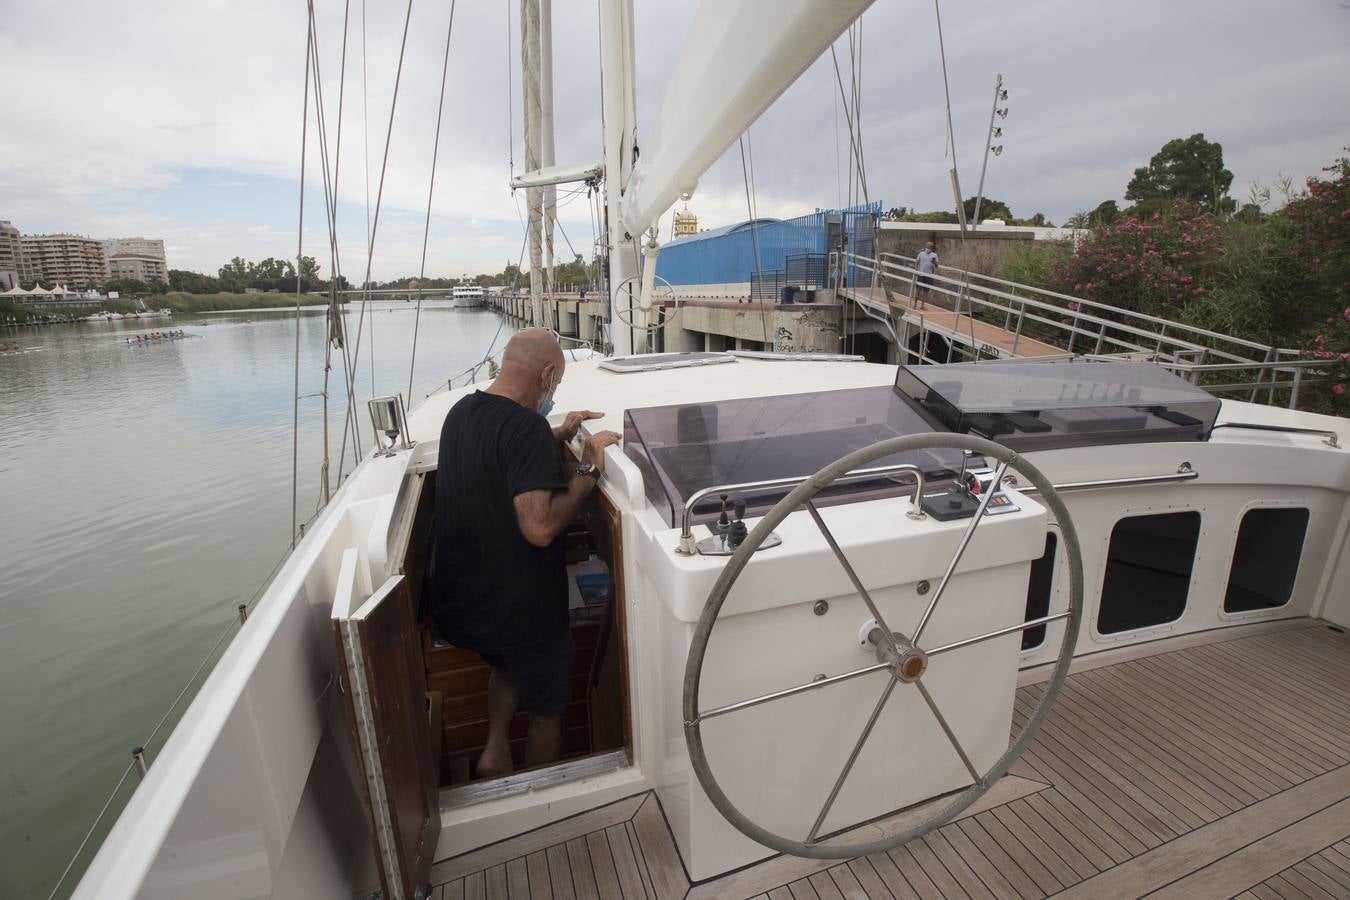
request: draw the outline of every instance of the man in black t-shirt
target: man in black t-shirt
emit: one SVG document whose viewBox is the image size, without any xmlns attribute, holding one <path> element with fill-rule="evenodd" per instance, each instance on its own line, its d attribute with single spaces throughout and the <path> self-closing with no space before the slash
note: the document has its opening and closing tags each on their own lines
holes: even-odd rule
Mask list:
<svg viewBox="0 0 1350 900">
<path fill-rule="evenodd" d="M 566 574 L 561 533 L 577 513 L 603 472 L 605 448 L 621 440 L 615 432 L 603 431 L 587 439 L 581 466 L 565 466 L 560 446 L 573 438 L 582 422 L 603 415 L 592 411 L 569 412 L 563 424 L 551 429 L 546 418 L 566 363 L 556 339 L 544 329 L 529 329 L 516 334 L 505 347 L 500 372 L 489 387 L 458 400 L 444 421 L 439 446 L 432 615 L 442 635 L 455 645 L 478 652 L 491 665 L 488 700 L 489 735 L 476 767 L 478 777 L 508 774 L 512 769 L 508 730 L 516 710 L 523 706 L 530 714 L 526 753 L 528 765 L 556 760 L 561 747 L 561 715 L 569 700 L 572 652 Z"/>
</svg>

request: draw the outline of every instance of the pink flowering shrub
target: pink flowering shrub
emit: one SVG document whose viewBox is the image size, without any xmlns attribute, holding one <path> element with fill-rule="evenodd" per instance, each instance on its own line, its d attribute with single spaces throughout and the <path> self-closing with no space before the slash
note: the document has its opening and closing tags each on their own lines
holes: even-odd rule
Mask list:
<svg viewBox="0 0 1350 900">
<path fill-rule="evenodd" d="M 1051 273 L 1051 285 L 1055 290 L 1138 312 L 1178 319 L 1180 310 L 1213 288 L 1215 268 L 1220 256 L 1220 226 L 1194 203 L 1178 202 L 1142 218 L 1130 214 L 1109 225 L 1098 228 L 1080 243 L 1075 254 L 1058 260 Z"/>
<path fill-rule="evenodd" d="M 1305 356 L 1327 362 L 1326 382 L 1311 388 L 1306 408 L 1344 416 L 1350 413 L 1350 302 L 1350 158 L 1343 158 L 1323 169 L 1329 177 L 1308 179 L 1306 193 L 1292 200 L 1282 212 L 1297 229 L 1301 245 L 1295 253 L 1316 280 L 1318 289 L 1314 295 L 1304 299 L 1306 317 L 1298 331 L 1300 348 Z"/>
</svg>

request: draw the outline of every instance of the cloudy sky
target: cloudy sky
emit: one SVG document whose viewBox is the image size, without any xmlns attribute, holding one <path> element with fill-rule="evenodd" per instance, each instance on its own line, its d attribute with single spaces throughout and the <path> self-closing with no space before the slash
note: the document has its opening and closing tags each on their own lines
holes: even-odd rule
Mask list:
<svg viewBox="0 0 1350 900">
<path fill-rule="evenodd" d="M 68 231 L 99 236 L 164 237 L 171 267 L 213 272 L 229 257 L 293 256 L 296 250 L 306 22 L 302 0 L 191 0 L 110 4 L 95 0 L 0 0 L 0 214 L 26 232 Z M 990 160 L 985 194 L 1007 201 L 1017 216 L 1042 211 L 1055 221 L 1123 193 L 1131 172 L 1169 139 L 1199 131 L 1222 143 L 1239 200 L 1253 181 L 1270 184 L 1282 173 L 1301 183 L 1350 143 L 1350 4 L 1342 0 L 1290 0 L 1280 3 L 1036 0 L 1000 5 L 965 0 L 941 0 L 961 184 L 972 195 L 978 179 L 995 75 L 1003 73 L 1010 96 L 1001 156 Z M 460 0 L 456 9 L 427 265 L 429 276 L 496 271 L 520 254 L 522 201 L 507 189 L 512 137 L 517 170 L 522 157 L 515 0 Z M 890 206 L 949 208 L 943 89 L 933 4 L 924 0 L 879 0 L 862 19 L 862 126 L 870 195 Z M 418 272 L 449 2 L 414 0 L 372 267 L 380 280 Z M 847 138 L 828 52 L 751 129 L 758 213 L 788 217 L 847 200 Z M 357 281 L 365 265 L 366 175 L 374 203 L 406 6 L 402 0 L 350 0 L 338 213 L 343 271 Z M 591 161 L 600 157 L 596 0 L 554 0 L 558 161 Z M 637 0 L 639 132 L 653 122 L 696 3 Z M 691 205 L 705 227 L 746 217 L 740 154 L 735 146 L 705 175 Z M 336 144 L 344 0 L 316 0 L 329 140 Z M 303 246 L 329 268 L 317 145 L 311 119 Z M 586 198 L 565 198 L 559 219 L 575 250 L 589 255 L 592 233 Z M 848 44 L 836 45 L 846 68 Z"/>
</svg>

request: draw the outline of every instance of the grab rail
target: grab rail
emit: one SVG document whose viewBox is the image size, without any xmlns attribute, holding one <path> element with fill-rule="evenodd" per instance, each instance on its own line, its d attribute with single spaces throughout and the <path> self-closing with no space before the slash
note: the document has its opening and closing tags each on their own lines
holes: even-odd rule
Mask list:
<svg viewBox="0 0 1350 900">
<path fill-rule="evenodd" d="M 1322 437 L 1325 444 L 1333 448 L 1341 449 L 1337 432 L 1331 430 L 1289 426 L 1272 425 L 1256 423 L 1247 423 L 1227 422 L 1214 425 L 1211 430 L 1219 428 L 1233 428 L 1313 435 Z"/>
<path fill-rule="evenodd" d="M 810 479 L 813 474 L 794 477 L 714 486 L 701 489 L 690 496 L 684 506 L 680 539 L 676 552 L 682 555 L 698 555 L 692 531 L 693 510 L 697 504 L 714 495 L 793 488 Z M 913 507 L 907 514 L 913 518 L 923 518 L 922 500 L 925 483 L 925 476 L 920 468 L 912 464 L 896 464 L 854 471 L 835 480 L 835 484 L 859 481 L 899 474 L 912 474 L 916 481 L 916 489 L 911 502 Z"/>
<path fill-rule="evenodd" d="M 1194 480 L 1199 477 L 1199 473 L 1193 469 L 1190 463 L 1184 462 L 1178 468 L 1176 473 L 1150 476 L 1135 476 L 1077 482 L 1067 482 L 1054 485 L 1056 492 L 1143 485 L 1163 484 Z M 1008 476 L 1003 480 L 1023 494 L 1034 494 L 1040 491 L 1033 485 L 1019 485 L 1015 476 Z"/>
</svg>

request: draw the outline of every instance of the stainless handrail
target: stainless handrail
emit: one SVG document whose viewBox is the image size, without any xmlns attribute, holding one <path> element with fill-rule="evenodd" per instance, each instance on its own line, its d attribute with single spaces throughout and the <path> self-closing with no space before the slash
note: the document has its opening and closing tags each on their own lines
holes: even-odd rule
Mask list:
<svg viewBox="0 0 1350 900">
<path fill-rule="evenodd" d="M 1173 483 L 1194 480 L 1199 477 L 1199 473 L 1193 469 L 1189 463 L 1181 463 L 1176 473 L 1160 475 L 1127 477 L 1055 484 L 1056 492 L 1115 487 Z M 1015 478 L 1009 478 L 1004 480 L 1022 494 L 1034 494 L 1039 492 L 1035 485 L 1019 485 Z"/>
<path fill-rule="evenodd" d="M 1312 435 L 1322 437 L 1325 444 L 1334 448 L 1341 449 L 1338 433 L 1332 430 L 1290 426 L 1286 426 L 1251 423 L 1226 422 L 1214 425 L 1211 430 L 1219 428 L 1237 428 L 1241 429 Z"/>
<path fill-rule="evenodd" d="M 792 488 L 810 479 L 812 474 L 794 477 L 714 486 L 701 489 L 690 496 L 684 506 L 680 539 L 676 552 L 682 555 L 697 555 L 696 543 L 693 538 L 692 523 L 694 507 L 710 496 Z M 916 489 L 911 501 L 912 507 L 908 514 L 912 517 L 922 517 L 922 502 L 925 483 L 925 476 L 920 468 L 912 464 L 896 464 L 857 470 L 834 480 L 834 484 L 858 481 L 901 474 L 912 474 L 916 481 Z"/>
</svg>

